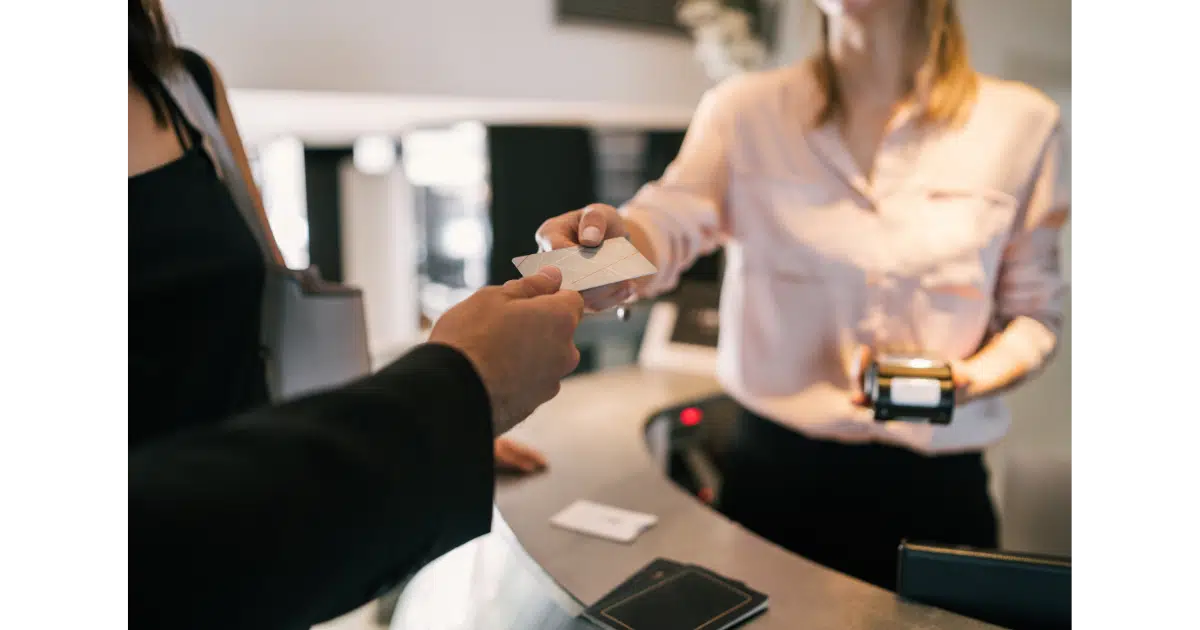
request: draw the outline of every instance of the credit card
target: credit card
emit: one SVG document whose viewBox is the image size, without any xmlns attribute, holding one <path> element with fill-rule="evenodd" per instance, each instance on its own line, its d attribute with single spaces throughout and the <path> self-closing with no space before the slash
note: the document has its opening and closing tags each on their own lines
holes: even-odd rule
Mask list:
<svg viewBox="0 0 1200 630">
<path fill-rule="evenodd" d="M 637 250 L 625 236 L 605 240 L 598 248 L 578 246 L 513 258 L 513 262 L 523 277 L 535 274 L 545 266 L 556 266 L 563 274 L 562 289 L 581 291 L 651 275 L 657 272 L 657 268 Z"/>
</svg>

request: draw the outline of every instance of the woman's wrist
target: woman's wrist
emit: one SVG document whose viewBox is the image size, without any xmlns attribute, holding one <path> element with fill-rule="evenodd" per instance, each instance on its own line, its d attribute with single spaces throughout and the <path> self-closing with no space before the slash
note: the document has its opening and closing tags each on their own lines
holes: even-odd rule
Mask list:
<svg viewBox="0 0 1200 630">
<path fill-rule="evenodd" d="M 962 383 L 958 390 L 959 404 L 993 396 L 1018 383 L 1030 372 L 1029 368 L 1022 362 L 992 348 L 983 351 L 966 360 L 953 364 L 952 369 L 955 373 L 955 380 Z"/>
<path fill-rule="evenodd" d="M 1054 332 L 1040 321 L 1022 315 L 1009 323 L 1004 330 L 992 337 L 983 349 L 961 363 L 965 379 L 969 381 L 966 397 L 972 399 L 997 395 L 1019 384 L 1042 367 L 1054 349 L 1057 340 Z"/>
<path fill-rule="evenodd" d="M 663 263 L 658 258 L 659 253 L 654 245 L 654 241 L 650 234 L 651 227 L 647 227 L 644 222 L 633 216 L 623 212 L 623 221 L 627 236 L 636 249 L 661 272 Z M 650 296 L 650 289 L 658 274 L 652 274 L 632 281 L 632 294 L 629 299 L 629 303 Z"/>
</svg>

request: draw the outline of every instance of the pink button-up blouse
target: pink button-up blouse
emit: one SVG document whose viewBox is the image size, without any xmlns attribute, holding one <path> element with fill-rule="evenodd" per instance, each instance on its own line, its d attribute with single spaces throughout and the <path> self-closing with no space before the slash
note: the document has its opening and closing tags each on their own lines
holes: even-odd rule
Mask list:
<svg viewBox="0 0 1200 630">
<path fill-rule="evenodd" d="M 704 95 L 679 154 L 660 180 L 644 186 L 621 211 L 645 230 L 654 247 L 660 272 L 646 290 L 653 295 L 676 285 L 680 273 L 698 257 L 724 244 L 727 262 L 721 295 L 718 377 L 729 393 L 748 409 L 813 437 L 850 442 L 880 441 L 927 453 L 977 450 L 999 440 L 1008 429 L 1010 417 L 1000 397 L 981 397 L 957 408 L 951 426 L 901 422 L 875 423 L 869 410 L 853 406 L 855 350 L 861 343 L 883 351 L 916 351 L 949 359 L 971 359 L 972 374 L 986 381 L 1020 365 L 1029 372 L 1039 369 L 1052 353 L 1060 326 L 1063 283 L 1059 268 L 1059 232 L 1065 217 L 1064 198 L 1055 192 L 1059 129 L 1058 106 L 1037 91 L 1021 84 L 983 77 L 973 109 L 963 124 L 954 127 L 922 125 L 911 109 L 895 117 L 883 138 L 870 179 L 858 170 L 833 123 L 812 127 L 822 97 L 807 64 L 727 80 Z"/>
</svg>

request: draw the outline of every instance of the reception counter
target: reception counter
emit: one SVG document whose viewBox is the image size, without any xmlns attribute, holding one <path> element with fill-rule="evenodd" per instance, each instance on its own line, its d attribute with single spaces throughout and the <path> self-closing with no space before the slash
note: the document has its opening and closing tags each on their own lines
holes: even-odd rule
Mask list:
<svg viewBox="0 0 1200 630">
<path fill-rule="evenodd" d="M 938 609 L 901 600 L 893 594 L 818 565 L 778 547 L 730 521 L 670 482 L 652 456 L 645 434 L 647 420 L 662 410 L 716 394 L 721 390 L 712 378 L 628 367 L 570 378 L 564 382 L 561 393 L 513 431 L 511 436 L 545 452 L 550 468 L 540 475 L 500 480 L 497 492 L 497 516 L 493 533 L 445 556 L 419 573 L 402 595 L 393 620 L 393 630 L 453 628 L 591 628 L 575 616 L 650 561 L 658 557 L 698 564 L 746 583 L 770 597 L 770 610 L 746 625 L 757 630 L 779 629 L 848 630 L 918 628 L 968 629 L 993 627 Z M 579 498 L 657 515 L 659 522 L 631 544 L 619 544 L 566 531 L 550 525 L 550 517 Z"/>
</svg>

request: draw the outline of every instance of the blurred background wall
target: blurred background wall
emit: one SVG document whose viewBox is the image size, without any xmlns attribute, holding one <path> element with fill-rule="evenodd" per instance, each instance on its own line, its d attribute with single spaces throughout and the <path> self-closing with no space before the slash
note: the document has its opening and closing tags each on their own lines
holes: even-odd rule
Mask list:
<svg viewBox="0 0 1200 630">
<path fill-rule="evenodd" d="M 690 44 L 685 38 L 611 28 L 556 24 L 554 0 L 166 0 L 165 5 L 176 23 L 181 39 L 202 50 L 223 69 L 230 86 L 241 88 L 305 90 L 637 103 L 692 106 L 709 83 L 701 68 L 693 62 Z"/>
</svg>

